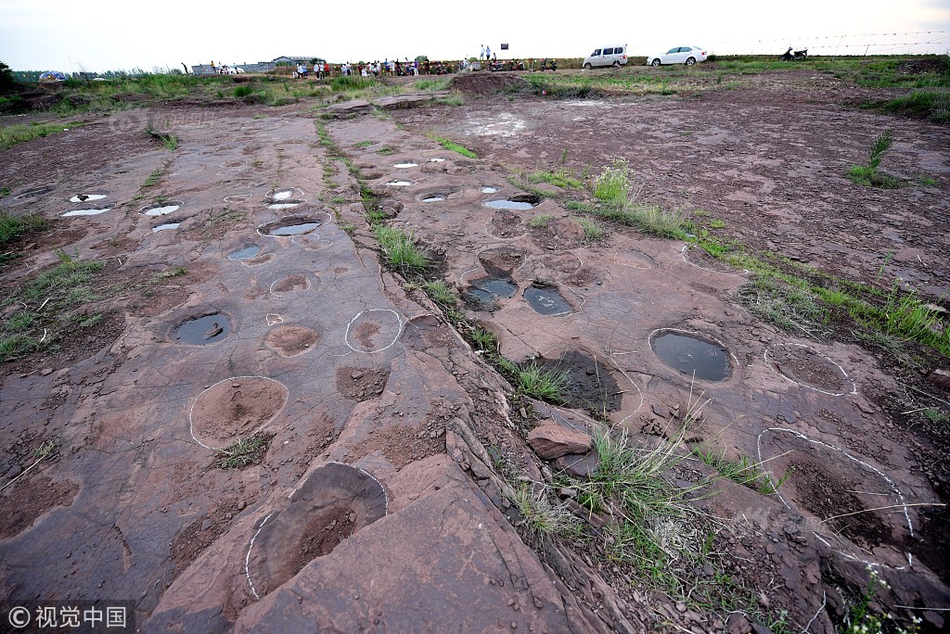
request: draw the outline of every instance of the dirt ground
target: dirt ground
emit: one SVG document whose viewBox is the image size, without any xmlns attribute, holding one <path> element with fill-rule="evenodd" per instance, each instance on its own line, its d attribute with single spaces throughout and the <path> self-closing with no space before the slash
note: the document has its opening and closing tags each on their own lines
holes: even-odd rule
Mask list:
<svg viewBox="0 0 950 634">
<path fill-rule="evenodd" d="M 24 255 L 0 268 L 5 294 L 59 262 L 55 249 L 103 263 L 95 309 L 111 316 L 56 349 L 5 360 L 0 369 L 0 558 L 0 602 L 87 598 L 133 599 L 142 631 L 359 630 L 386 631 L 750 631 L 763 614 L 787 614 L 787 631 L 832 632 L 849 592 L 864 587 L 870 565 L 892 586 L 876 597 L 878 607 L 924 619 L 923 631 L 940 631 L 949 608 L 950 431 L 923 420 L 921 410 L 950 402 L 949 390 L 838 333 L 819 339 L 782 331 L 747 312 L 736 295 L 749 276 L 700 256 L 682 244 L 611 226 L 602 241 L 589 243 L 556 188 L 527 210 L 491 209 L 487 200 L 530 200 L 511 177 L 538 170 L 595 174 L 618 158 L 626 159 L 645 200 L 723 222 L 718 234 L 858 282 L 899 278 L 945 308 L 950 279 L 950 128 L 854 109 L 866 92 L 817 73 L 758 75 L 748 85 L 687 95 L 561 100 L 493 92 L 516 76 L 483 74 L 458 82 L 465 104 L 393 108 L 390 118 L 358 113 L 318 122 L 384 202 L 390 225 L 412 232 L 440 263 L 443 279 L 464 294 L 493 279 L 514 292 L 464 306 L 465 314 L 497 335 L 504 357 L 566 367 L 577 392 L 564 407 L 511 399 L 512 389 L 442 318 L 440 308 L 383 268 L 353 174 L 321 143 L 309 104 L 282 107 L 166 105 L 117 114 L 0 152 L 1 209 L 10 214 L 41 213 L 53 227 L 13 246 Z M 705 405 L 688 441 L 759 461 L 773 480 L 792 474 L 771 496 L 721 479 L 699 505 L 715 528 L 716 561 L 758 595 L 756 610 L 702 609 L 660 594 L 568 541 L 538 545 L 518 529 L 499 464 L 508 464 L 526 481 L 551 482 L 563 466 L 538 460 L 525 441 L 525 430 L 543 418 L 586 432 L 606 424 L 646 439 L 668 435 L 697 400 Z M 652 352 L 661 334 L 680 334 L 721 351 L 729 370 L 721 380 L 693 380 Z M 865 189 L 844 176 L 885 127 L 896 139 L 881 167 L 912 184 L 898 190 Z M 264 461 L 243 469 L 211 468 L 228 443 L 256 432 L 273 435 Z M 113 207 L 99 215 L 63 217 L 76 193 L 102 192 Z M 684 486 L 711 473 L 709 467 L 691 458 L 674 475 Z M 478 152 L 472 160 L 441 148 L 430 135 L 451 138 Z M 158 218 L 143 213 L 157 197 L 180 202 L 180 209 Z M 180 145 L 170 152 L 144 132 L 146 126 L 175 133 Z M 215 315 L 190 342 L 179 337 L 181 325 Z M 52 439 L 56 455 L 33 466 L 33 450 Z"/>
</svg>

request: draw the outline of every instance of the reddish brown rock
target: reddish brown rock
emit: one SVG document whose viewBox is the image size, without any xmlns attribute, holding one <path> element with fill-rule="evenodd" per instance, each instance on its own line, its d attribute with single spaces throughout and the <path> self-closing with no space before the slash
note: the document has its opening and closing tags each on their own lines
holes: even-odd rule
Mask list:
<svg viewBox="0 0 950 634">
<path fill-rule="evenodd" d="M 528 442 L 540 457 L 547 460 L 552 460 L 568 454 L 584 454 L 591 448 L 591 437 L 586 433 L 573 429 L 567 428 L 550 421 L 545 421 L 528 433 Z"/>
</svg>

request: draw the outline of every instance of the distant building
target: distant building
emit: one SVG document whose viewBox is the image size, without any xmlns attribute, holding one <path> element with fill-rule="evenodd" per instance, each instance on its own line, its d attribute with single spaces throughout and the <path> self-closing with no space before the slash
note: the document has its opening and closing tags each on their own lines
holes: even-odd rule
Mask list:
<svg viewBox="0 0 950 634">
<path fill-rule="evenodd" d="M 272 71 L 279 65 L 297 66 L 299 64 L 303 64 L 309 67 L 313 59 L 323 60 L 313 57 L 298 57 L 280 56 L 269 62 L 248 63 L 232 65 L 228 65 L 229 68 L 240 69 L 236 72 L 253 73 L 266 73 Z M 192 66 L 192 71 L 194 75 L 212 75 L 217 74 L 220 70 L 220 64 L 216 64 L 213 68 L 210 64 L 196 64 Z"/>
</svg>

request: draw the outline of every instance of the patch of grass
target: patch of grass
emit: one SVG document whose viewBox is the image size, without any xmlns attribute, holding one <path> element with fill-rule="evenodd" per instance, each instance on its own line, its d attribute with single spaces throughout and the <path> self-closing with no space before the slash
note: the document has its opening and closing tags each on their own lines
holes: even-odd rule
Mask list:
<svg viewBox="0 0 950 634">
<path fill-rule="evenodd" d="M 639 204 L 632 204 L 619 208 L 612 207 L 596 209 L 594 213 L 603 218 L 609 219 L 637 229 L 647 234 L 676 239 L 686 239 L 688 225 L 685 220 L 685 214 L 677 211 L 665 211 L 657 205 Z"/>
<path fill-rule="evenodd" d="M 424 282 L 422 286 L 429 297 L 438 304 L 449 307 L 455 306 L 459 297 L 456 289 L 441 279 L 439 280 Z"/>
<path fill-rule="evenodd" d="M 468 331 L 469 335 L 467 339 L 472 343 L 476 350 L 482 352 L 486 352 L 490 354 L 496 354 L 499 349 L 499 343 L 497 337 L 491 332 L 480 326 L 476 326 Z"/>
<path fill-rule="evenodd" d="M 568 377 L 568 372 L 564 369 L 553 369 L 544 367 L 536 361 L 533 360 L 525 364 L 513 366 L 512 372 L 516 387 L 521 394 L 540 400 L 557 404 L 566 402 L 566 393 Z"/>
<path fill-rule="evenodd" d="M 60 263 L 16 289 L 0 305 L 1 309 L 18 303 L 22 307 L 0 322 L 0 360 L 47 348 L 56 344 L 83 328 L 94 326 L 101 321 L 102 315 L 84 313 L 82 306 L 99 298 L 99 293 L 91 286 L 103 265 L 99 262 L 82 262 L 58 250 Z"/>
<path fill-rule="evenodd" d="M 260 463 L 266 455 L 272 435 L 259 433 L 247 439 L 241 439 L 218 452 L 218 456 L 212 464 L 213 467 L 220 469 L 239 469 Z"/>
<path fill-rule="evenodd" d="M 355 147 L 361 148 L 365 148 L 371 146 L 375 144 L 375 141 L 365 140 L 359 142 L 355 144 Z"/>
<path fill-rule="evenodd" d="M 456 107 L 462 106 L 465 102 L 464 97 L 460 91 L 454 91 L 448 95 L 438 97 L 432 101 L 438 104 Z"/>
<path fill-rule="evenodd" d="M 883 111 L 905 116 L 927 119 L 939 124 L 944 124 L 950 122 L 950 92 L 925 90 L 927 91 L 914 91 L 910 95 L 899 97 L 883 103 L 880 107 Z"/>
<path fill-rule="evenodd" d="M 528 223 L 531 228 L 543 228 L 550 224 L 555 217 L 551 214 L 539 214 L 530 220 Z"/>
<path fill-rule="evenodd" d="M 220 211 L 214 212 L 198 227 L 198 231 L 203 234 L 207 234 L 213 231 L 220 226 L 226 224 L 233 225 L 243 220 L 246 216 L 246 212 L 227 207 Z"/>
<path fill-rule="evenodd" d="M 416 244 L 414 237 L 399 230 L 381 225 L 375 225 L 374 230 L 375 235 L 383 250 L 387 265 L 406 277 L 423 275 L 428 269 L 430 264 L 428 256 Z"/>
<path fill-rule="evenodd" d="M 551 503 L 546 488 L 540 488 L 537 492 L 533 491 L 531 483 L 521 482 L 516 486 L 512 487 L 510 494 L 511 500 L 520 517 L 516 525 L 526 528 L 541 544 L 553 536 L 561 536 L 576 532 L 578 528 L 578 519 L 565 508 Z"/>
<path fill-rule="evenodd" d="M 384 146 L 375 152 L 379 155 L 383 156 L 387 156 L 392 155 L 396 153 L 396 149 L 390 146 Z"/>
<path fill-rule="evenodd" d="M 869 149 L 869 159 L 867 165 L 852 165 L 848 173 L 848 178 L 859 184 L 881 188 L 890 189 L 899 188 L 902 183 L 900 179 L 879 171 L 880 164 L 883 158 L 884 153 L 889 150 L 893 143 L 893 135 L 889 130 L 885 130 L 875 138 Z"/>
<path fill-rule="evenodd" d="M 583 187 L 583 182 L 579 179 L 571 175 L 562 169 L 555 172 L 547 171 L 537 171 L 530 173 L 527 177 L 528 181 L 532 183 L 546 183 L 566 189 L 579 189 Z"/>
<path fill-rule="evenodd" d="M 28 124 L 15 124 L 0 128 L 0 149 L 6 149 L 20 143 L 29 141 L 65 131 L 80 126 L 82 122 L 74 122 L 56 121 L 43 123 L 35 122 Z"/>
<path fill-rule="evenodd" d="M 477 154 L 473 151 L 457 143 L 445 138 L 433 135 L 430 135 L 430 138 L 440 144 L 445 149 L 459 154 L 466 157 L 475 159 L 478 158 Z"/>
<path fill-rule="evenodd" d="M 604 168 L 594 181 L 593 195 L 600 201 L 619 207 L 626 206 L 630 192 L 630 171 L 625 158 L 615 159 L 611 165 Z"/>
<path fill-rule="evenodd" d="M 598 223 L 586 218 L 578 218 L 577 220 L 583 230 L 584 238 L 586 242 L 594 242 L 602 240 L 605 236 L 605 231 Z"/>
<path fill-rule="evenodd" d="M 936 178 L 926 174 L 922 174 L 917 176 L 917 182 L 922 185 L 927 186 L 933 186 L 937 184 Z"/>
<path fill-rule="evenodd" d="M 787 331 L 821 339 L 828 334 L 829 313 L 817 296 L 806 288 L 791 285 L 777 278 L 766 275 L 755 275 L 752 281 L 739 289 L 737 295 L 741 302 L 753 313 L 765 320 Z"/>
<path fill-rule="evenodd" d="M 143 183 L 142 188 L 149 188 L 155 186 L 164 174 L 164 167 L 155 170 L 149 175 Z"/>
<path fill-rule="evenodd" d="M 775 481 L 761 468 L 761 464 L 754 461 L 748 456 L 741 454 L 737 460 L 726 460 L 724 450 L 717 451 L 711 448 L 701 446 L 693 449 L 693 453 L 706 464 L 714 468 L 721 475 L 739 484 L 750 488 L 766 495 L 776 493 L 779 489 L 792 475 L 792 470 L 788 471 Z"/>
<path fill-rule="evenodd" d="M 424 90 L 435 91 L 448 90 L 451 86 L 452 80 L 447 78 L 439 79 L 431 79 L 427 78 L 416 81 L 412 84 L 412 88 L 416 90 Z"/>
<path fill-rule="evenodd" d="M 4 212 L 0 212 L 0 245 L 5 244 L 25 234 L 38 231 L 44 231 L 48 229 L 48 225 L 45 219 L 38 214 L 27 214 L 20 216 L 16 216 L 10 215 Z"/>
<path fill-rule="evenodd" d="M 234 96 L 239 98 L 243 98 L 252 95 L 254 92 L 254 87 L 247 85 L 243 85 L 235 87 L 234 92 Z"/>
<path fill-rule="evenodd" d="M 925 408 L 922 413 L 926 419 L 933 423 L 945 425 L 950 424 L 950 413 L 944 412 L 936 408 Z"/>
<path fill-rule="evenodd" d="M 710 221 L 709 226 L 711 228 L 716 229 L 725 228 L 725 222 L 720 219 L 714 219 Z"/>
</svg>

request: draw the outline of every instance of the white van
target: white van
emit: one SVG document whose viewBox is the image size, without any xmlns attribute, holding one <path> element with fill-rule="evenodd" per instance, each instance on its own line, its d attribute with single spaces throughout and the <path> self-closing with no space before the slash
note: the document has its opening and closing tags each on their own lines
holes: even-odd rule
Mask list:
<svg viewBox="0 0 950 634">
<path fill-rule="evenodd" d="M 628 61 L 626 50 L 626 45 L 621 46 L 616 46 L 599 48 L 584 59 L 583 66 L 584 70 L 589 70 L 593 67 L 613 66 L 614 68 L 618 68 L 622 65 L 626 65 Z"/>
</svg>

